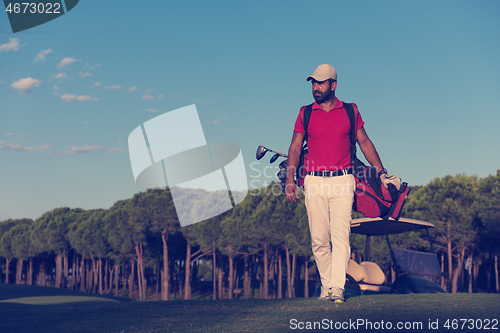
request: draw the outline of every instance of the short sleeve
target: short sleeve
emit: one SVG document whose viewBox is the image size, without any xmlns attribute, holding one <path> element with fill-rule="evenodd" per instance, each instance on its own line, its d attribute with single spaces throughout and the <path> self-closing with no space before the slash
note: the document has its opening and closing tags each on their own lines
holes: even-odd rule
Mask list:
<svg viewBox="0 0 500 333">
<path fill-rule="evenodd" d="M 297 118 L 295 123 L 294 132 L 297 132 L 302 134 L 305 135 L 305 132 L 303 124 L 304 111 L 305 107 L 302 107 L 299 112 L 299 114 Z"/>
</svg>

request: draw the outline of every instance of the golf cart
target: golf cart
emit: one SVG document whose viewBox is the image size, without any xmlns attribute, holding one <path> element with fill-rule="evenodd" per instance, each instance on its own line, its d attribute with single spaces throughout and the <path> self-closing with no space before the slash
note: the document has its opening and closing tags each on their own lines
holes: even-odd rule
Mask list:
<svg viewBox="0 0 500 333">
<path fill-rule="evenodd" d="M 434 227 L 432 223 L 402 217 L 397 220 L 377 218 L 363 218 L 351 220 L 351 233 L 365 235 L 366 239 L 365 250 L 365 260 L 359 264 L 350 259 L 346 277 L 345 293 L 352 296 L 368 294 L 391 293 L 403 294 L 410 293 L 446 293 L 436 281 L 443 276 L 437 256 L 433 251 L 432 243 L 428 229 Z M 369 261 L 371 236 L 385 236 L 389 249 L 396 278 L 390 287 L 385 284 L 385 275 L 377 264 Z M 402 249 L 391 246 L 389 235 L 415 231 L 423 229 L 426 231 L 430 245 L 431 253 Z"/>
</svg>

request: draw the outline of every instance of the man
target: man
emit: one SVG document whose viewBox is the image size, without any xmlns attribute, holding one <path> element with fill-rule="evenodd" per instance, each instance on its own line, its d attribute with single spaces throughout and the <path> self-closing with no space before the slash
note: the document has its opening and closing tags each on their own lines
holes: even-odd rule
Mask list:
<svg viewBox="0 0 500 333">
<path fill-rule="evenodd" d="M 341 303 L 345 301 L 343 295 L 346 273 L 350 255 L 349 241 L 352 205 L 354 198 L 355 181 L 352 172 L 349 134 L 351 126 L 342 102 L 336 98 L 335 93 L 337 86 L 337 72 L 331 65 L 324 64 L 317 67 L 313 74 L 306 79 L 312 82 L 312 90 L 315 101 L 308 126 L 307 133 L 308 155 L 309 163 L 304 181 L 305 199 L 309 222 L 313 253 L 322 283 L 322 290 L 319 298 Z M 303 123 L 304 107 L 301 108 L 295 124 L 294 132 L 288 154 L 286 190 L 286 198 L 294 203 L 298 197 L 298 190 L 293 178 L 298 165 L 305 134 Z M 367 161 L 381 173 L 385 172 L 376 149 L 363 128 L 364 123 L 355 104 L 352 104 L 355 112 L 356 126 L 356 139 Z"/>
</svg>

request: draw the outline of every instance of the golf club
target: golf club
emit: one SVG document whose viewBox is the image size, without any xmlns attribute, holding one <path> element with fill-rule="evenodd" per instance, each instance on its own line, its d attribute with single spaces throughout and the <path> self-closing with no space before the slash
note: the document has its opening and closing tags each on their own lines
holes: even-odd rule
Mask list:
<svg viewBox="0 0 500 333">
<path fill-rule="evenodd" d="M 279 154 L 275 154 L 270 160 L 270 163 L 274 163 L 280 156 Z"/>
<path fill-rule="evenodd" d="M 256 159 L 259 160 L 265 155 L 268 151 L 276 154 L 279 156 L 281 156 L 287 158 L 288 156 L 282 153 L 277 152 L 260 145 L 257 150 L 256 155 Z M 275 161 L 278 157 L 275 158 L 273 155 L 272 161 L 271 163 Z"/>
</svg>

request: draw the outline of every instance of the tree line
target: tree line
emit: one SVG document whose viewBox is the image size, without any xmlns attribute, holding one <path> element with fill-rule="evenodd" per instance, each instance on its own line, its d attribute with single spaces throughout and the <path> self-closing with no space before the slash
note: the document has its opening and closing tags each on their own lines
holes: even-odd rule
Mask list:
<svg viewBox="0 0 500 333">
<path fill-rule="evenodd" d="M 212 299 L 243 297 L 276 298 L 309 297 L 318 280 L 311 248 L 307 215 L 302 195 L 298 204 L 291 204 L 279 191 L 275 182 L 268 186 L 250 191 L 246 199 L 230 211 L 203 222 L 180 228 L 169 189 L 154 189 L 139 193 L 127 200 L 118 201 L 108 209 L 91 210 L 60 208 L 47 212 L 35 220 L 29 219 L 6 220 L 0 223 L 0 262 L 2 270 L 0 282 L 55 287 L 148 300 L 191 299 L 192 293 L 211 294 Z M 428 221 L 437 226 L 431 233 L 444 275 L 440 283 L 449 292 L 499 291 L 498 265 L 500 226 L 500 169 L 496 175 L 480 179 L 474 176 L 457 175 L 437 178 L 425 186 L 415 187 L 409 197 L 402 216 Z M 388 280 L 393 276 L 388 252 L 382 240 L 372 239 L 371 257 L 386 273 Z M 400 246 L 420 250 L 427 246 L 418 233 L 391 236 L 391 241 Z M 351 235 L 352 259 L 363 261 L 364 241 L 360 235 Z M 354 212 L 353 218 L 363 216 Z"/>
</svg>

